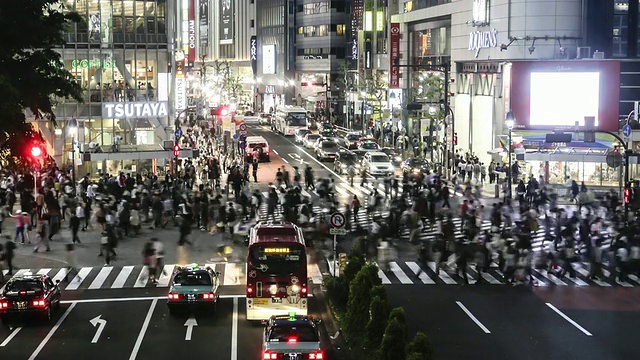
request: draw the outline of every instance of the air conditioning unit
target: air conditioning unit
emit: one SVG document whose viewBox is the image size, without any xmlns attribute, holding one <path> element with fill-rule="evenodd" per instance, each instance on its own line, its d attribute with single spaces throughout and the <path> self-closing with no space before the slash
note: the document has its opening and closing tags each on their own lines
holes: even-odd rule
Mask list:
<svg viewBox="0 0 640 360">
<path fill-rule="evenodd" d="M 591 58 L 591 47 L 578 47 L 577 50 L 577 59 L 587 59 Z"/>
<path fill-rule="evenodd" d="M 605 53 L 600 51 L 596 50 L 593 55 L 593 59 L 604 59 L 605 57 Z"/>
</svg>

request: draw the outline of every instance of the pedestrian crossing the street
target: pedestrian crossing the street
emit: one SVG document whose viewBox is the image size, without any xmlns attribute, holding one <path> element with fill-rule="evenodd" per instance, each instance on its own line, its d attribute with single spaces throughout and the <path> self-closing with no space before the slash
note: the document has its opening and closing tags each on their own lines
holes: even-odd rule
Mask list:
<svg viewBox="0 0 640 360">
<path fill-rule="evenodd" d="M 138 288 L 158 287 L 162 288 L 169 287 L 173 273 L 176 269 L 177 265 L 172 264 L 163 266 L 156 285 L 149 278 L 149 270 L 147 266 L 115 266 L 93 267 L 82 267 L 76 270 L 72 270 L 67 277 L 68 270 L 64 268 L 21 269 L 15 272 L 14 276 L 21 276 L 30 274 L 47 275 L 55 282 L 60 281 L 62 290 L 68 291 L 81 290 Z M 246 263 L 231 263 L 221 263 L 203 264 L 219 273 L 220 284 L 224 286 L 231 285 L 244 285 L 246 281 Z M 317 264 L 308 263 L 308 276 L 314 284 L 322 284 L 322 274 Z M 6 276 L 9 270 L 3 270 L 2 275 Z M 68 280 L 63 281 L 66 275 Z"/>
</svg>

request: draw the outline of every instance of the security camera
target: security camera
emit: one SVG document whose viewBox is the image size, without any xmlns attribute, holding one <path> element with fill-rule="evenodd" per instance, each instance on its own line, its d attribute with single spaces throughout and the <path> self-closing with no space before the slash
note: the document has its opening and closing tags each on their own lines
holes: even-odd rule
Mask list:
<svg viewBox="0 0 640 360">
<path fill-rule="evenodd" d="M 560 47 L 559 50 L 560 54 L 564 56 L 565 54 L 566 56 L 567 48 L 565 47 Z"/>
<path fill-rule="evenodd" d="M 116 141 L 122 141 L 123 139 L 123 137 L 119 135 L 117 136 L 115 136 L 114 139 Z"/>
<path fill-rule="evenodd" d="M 508 49 L 508 45 L 507 45 L 503 43 L 503 44 L 500 45 L 500 51 L 504 51 Z"/>
<path fill-rule="evenodd" d="M 89 148 L 91 149 L 95 149 L 98 145 L 98 143 L 96 142 L 90 142 L 89 144 Z"/>
<path fill-rule="evenodd" d="M 528 46 L 529 53 L 532 54 L 533 54 L 534 50 L 535 52 L 535 48 L 534 46 L 530 46 L 529 48 Z"/>
</svg>

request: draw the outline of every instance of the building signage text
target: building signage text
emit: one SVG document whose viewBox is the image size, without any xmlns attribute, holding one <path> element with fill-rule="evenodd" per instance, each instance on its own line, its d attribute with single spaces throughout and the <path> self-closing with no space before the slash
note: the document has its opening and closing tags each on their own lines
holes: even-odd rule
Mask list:
<svg viewBox="0 0 640 360">
<path fill-rule="evenodd" d="M 116 68 L 116 63 L 114 60 L 84 59 L 79 60 L 72 60 L 72 68 L 81 68 L 85 69 L 90 68 L 103 68 L 107 69 L 112 68 Z"/>
<path fill-rule="evenodd" d="M 400 23 L 391 23 L 390 32 L 390 51 L 391 55 L 390 68 L 390 76 L 389 89 L 396 89 L 400 87 L 400 69 L 395 62 L 397 58 L 399 62 L 400 52 Z"/>
<path fill-rule="evenodd" d="M 265 94 L 274 94 L 276 93 L 275 86 L 271 85 L 266 85 L 265 88 Z"/>
<path fill-rule="evenodd" d="M 199 5 L 200 5 L 199 10 L 199 32 L 200 46 L 203 50 L 208 46 L 209 36 L 209 0 L 200 0 Z"/>
<path fill-rule="evenodd" d="M 196 59 L 196 32 L 195 27 L 196 9 L 195 0 L 190 0 L 189 2 L 187 30 L 188 42 L 187 40 L 188 48 L 188 66 L 192 67 Z"/>
<path fill-rule="evenodd" d="M 488 0 L 473 0 L 473 9 L 472 13 L 473 15 L 473 19 L 470 25 L 477 26 L 484 26 L 489 24 L 489 4 Z"/>
<path fill-rule="evenodd" d="M 168 117 L 168 107 L 166 102 L 128 102 L 124 103 L 102 103 L 102 116 L 105 118 L 112 118 L 116 119 L 131 118 L 165 117 Z"/>
<path fill-rule="evenodd" d="M 497 39 L 497 32 L 496 28 L 491 30 L 483 31 L 475 31 L 470 33 L 469 38 L 468 50 L 475 51 L 475 57 L 477 58 L 481 49 L 486 48 L 492 48 L 498 46 Z"/>
<path fill-rule="evenodd" d="M 250 37 L 250 59 L 253 75 L 256 76 L 257 72 L 257 38 L 255 35 Z"/>
</svg>

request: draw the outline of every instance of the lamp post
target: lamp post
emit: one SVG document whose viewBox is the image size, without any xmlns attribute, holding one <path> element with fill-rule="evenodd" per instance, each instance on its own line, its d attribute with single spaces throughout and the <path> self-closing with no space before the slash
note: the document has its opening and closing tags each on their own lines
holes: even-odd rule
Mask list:
<svg viewBox="0 0 640 360">
<path fill-rule="evenodd" d="M 76 191 L 76 182 L 75 159 L 75 136 L 77 128 L 77 120 L 72 118 L 67 123 L 68 130 L 71 136 L 72 158 L 71 175 L 72 173 L 72 189 L 74 195 Z"/>
<path fill-rule="evenodd" d="M 39 174 L 40 160 L 40 158 L 42 154 L 42 149 L 38 146 L 33 146 L 31 149 L 31 154 L 33 158 L 35 166 L 34 173 L 34 188 L 33 193 L 34 199 L 37 198 L 37 182 Z"/>
<path fill-rule="evenodd" d="M 366 134 L 365 117 L 365 105 L 366 95 L 367 95 L 366 91 L 361 91 L 362 102 L 361 111 L 362 131 L 363 134 Z"/>
<path fill-rule="evenodd" d="M 508 189 L 505 195 L 510 201 L 512 197 L 511 195 L 512 189 L 512 149 L 513 151 L 512 144 L 512 130 L 514 126 L 515 122 L 515 116 L 513 112 L 509 111 L 506 116 L 506 120 L 505 123 L 508 129 L 508 164 L 509 168 L 507 181 Z"/>
</svg>

